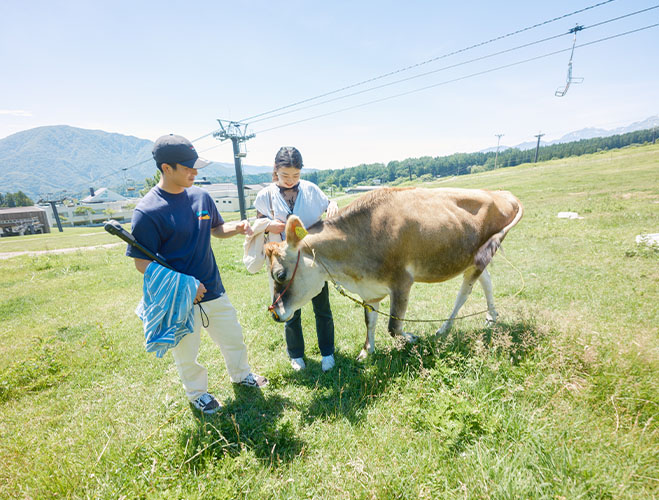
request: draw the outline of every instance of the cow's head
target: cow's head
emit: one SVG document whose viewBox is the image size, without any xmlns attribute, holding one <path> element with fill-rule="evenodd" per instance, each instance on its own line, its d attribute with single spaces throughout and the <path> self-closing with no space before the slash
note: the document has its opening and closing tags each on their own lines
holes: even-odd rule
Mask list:
<svg viewBox="0 0 659 500">
<path fill-rule="evenodd" d="M 281 322 L 288 321 L 297 310 L 321 292 L 325 279 L 324 275 L 315 262 L 310 247 L 303 240 L 307 232 L 299 218 L 293 215 L 288 218 L 285 231 L 286 241 L 279 243 L 268 243 L 265 247 L 266 261 L 273 294 L 273 303 L 270 309 L 274 320 Z"/>
</svg>

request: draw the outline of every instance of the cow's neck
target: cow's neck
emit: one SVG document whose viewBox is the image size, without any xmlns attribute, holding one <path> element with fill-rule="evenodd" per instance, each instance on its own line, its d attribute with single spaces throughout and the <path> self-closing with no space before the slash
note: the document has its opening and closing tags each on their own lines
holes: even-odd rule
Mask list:
<svg viewBox="0 0 659 500">
<path fill-rule="evenodd" d="M 329 224 L 323 224 L 322 221 L 311 227 L 308 236 L 304 238 L 303 250 L 320 263 L 320 267 L 328 274 L 328 278 L 332 279 L 340 283 L 346 279 L 344 271 L 344 264 L 348 256 L 345 247 L 345 243 L 341 237 L 341 232 Z"/>
</svg>

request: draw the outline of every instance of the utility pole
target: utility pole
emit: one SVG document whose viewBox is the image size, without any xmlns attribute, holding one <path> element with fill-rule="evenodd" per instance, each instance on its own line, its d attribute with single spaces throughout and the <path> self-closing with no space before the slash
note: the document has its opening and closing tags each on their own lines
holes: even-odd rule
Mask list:
<svg viewBox="0 0 659 500">
<path fill-rule="evenodd" d="M 537 137 L 537 144 L 536 148 L 535 157 L 534 163 L 537 163 L 539 150 L 540 144 L 540 138 L 546 134 L 540 133 L 537 135 L 534 136 Z"/>
<path fill-rule="evenodd" d="M 499 151 L 500 139 L 504 134 L 496 134 L 494 135 L 498 137 L 497 146 L 495 157 L 495 162 L 494 169 L 498 168 L 497 167 L 497 163 Z"/>
<path fill-rule="evenodd" d="M 128 188 L 126 178 L 126 174 L 127 168 L 122 168 L 122 180 L 123 178 L 124 191 L 123 195 L 126 196 L 128 195 Z"/>
<path fill-rule="evenodd" d="M 246 211 L 244 193 L 244 188 L 242 168 L 242 158 L 246 157 L 246 152 L 244 142 L 254 137 L 254 134 L 246 134 L 247 124 L 236 122 L 217 119 L 221 129 L 213 133 L 213 137 L 221 141 L 230 139 L 233 145 L 234 161 L 241 219 L 246 220 Z"/>
</svg>

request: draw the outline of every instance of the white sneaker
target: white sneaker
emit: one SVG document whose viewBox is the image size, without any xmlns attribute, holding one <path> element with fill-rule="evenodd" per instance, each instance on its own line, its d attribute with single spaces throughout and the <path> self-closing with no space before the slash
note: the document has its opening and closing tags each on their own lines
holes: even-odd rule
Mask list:
<svg viewBox="0 0 659 500">
<path fill-rule="evenodd" d="M 301 357 L 299 358 L 291 358 L 290 362 L 292 367 L 295 371 L 299 371 L 305 369 L 306 365 L 303 358 Z"/>
<path fill-rule="evenodd" d="M 260 388 L 265 387 L 268 383 L 268 379 L 260 375 L 251 372 L 242 380 L 238 384 L 249 387 Z"/>
<path fill-rule="evenodd" d="M 221 406 L 214 396 L 208 393 L 205 393 L 190 403 L 196 408 L 204 413 L 204 414 L 211 415 L 215 413 L 221 409 Z"/>
<path fill-rule="evenodd" d="M 322 371 L 326 372 L 332 369 L 335 365 L 335 360 L 333 355 L 328 355 L 330 356 L 323 356 L 321 362 Z"/>
</svg>

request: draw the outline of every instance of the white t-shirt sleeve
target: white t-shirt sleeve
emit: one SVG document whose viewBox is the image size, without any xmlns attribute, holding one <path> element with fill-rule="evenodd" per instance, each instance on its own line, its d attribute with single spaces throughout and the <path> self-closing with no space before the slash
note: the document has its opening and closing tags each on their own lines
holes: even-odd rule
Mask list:
<svg viewBox="0 0 659 500">
<path fill-rule="evenodd" d="M 258 192 L 255 200 L 254 205 L 257 211 L 261 214 L 271 219 L 272 208 L 270 205 L 269 200 L 272 198 L 269 194 L 269 187 L 267 187 L 262 189 Z"/>
</svg>

